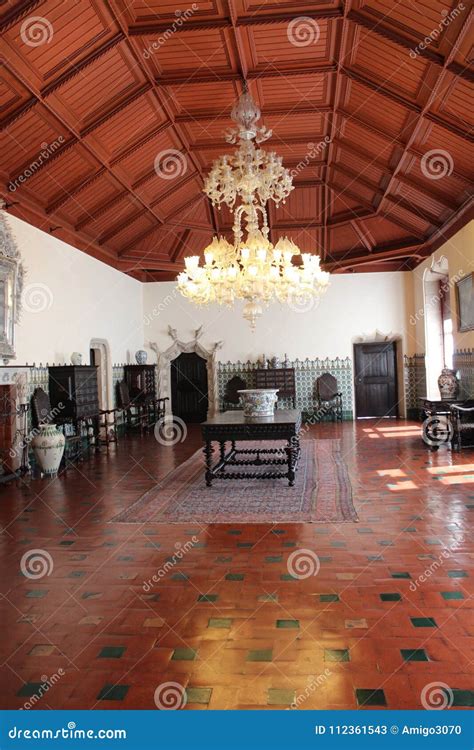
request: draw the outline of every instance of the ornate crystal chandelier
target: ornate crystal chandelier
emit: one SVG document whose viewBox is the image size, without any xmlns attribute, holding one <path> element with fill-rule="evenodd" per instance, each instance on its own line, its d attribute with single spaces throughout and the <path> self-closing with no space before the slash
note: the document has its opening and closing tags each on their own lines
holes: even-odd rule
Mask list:
<svg viewBox="0 0 474 750">
<path fill-rule="evenodd" d="M 330 274 L 320 269 L 320 256 L 302 252 L 288 237 L 280 238 L 274 247 L 268 238 L 269 232 L 266 209 L 267 202 L 271 200 L 277 205 L 287 197 L 293 188 L 291 174 L 282 164 L 282 158 L 257 146 L 272 136 L 272 131 L 256 124 L 261 114 L 245 86 L 244 92 L 232 111 L 231 116 L 237 127 L 226 134 L 227 143 L 239 143 L 235 154 L 221 156 L 215 161 L 205 182 L 204 191 L 217 209 L 223 203 L 234 210 L 233 245 L 223 237 L 215 236 L 204 250 L 204 264 L 198 256 L 185 257 L 185 270 L 178 275 L 178 288 L 183 295 L 198 304 L 216 303 L 231 306 L 235 300 L 245 300 L 244 314 L 253 331 L 265 305 L 274 300 L 299 307 L 319 296 L 328 286 Z M 294 256 L 299 260 L 298 265 L 293 262 Z"/>
</svg>

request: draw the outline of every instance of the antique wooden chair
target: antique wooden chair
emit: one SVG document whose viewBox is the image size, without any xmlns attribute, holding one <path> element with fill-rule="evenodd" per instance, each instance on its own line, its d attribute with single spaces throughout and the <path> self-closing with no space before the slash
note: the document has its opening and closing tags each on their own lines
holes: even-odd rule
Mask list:
<svg viewBox="0 0 474 750">
<path fill-rule="evenodd" d="M 238 376 L 233 376 L 226 384 L 222 405 L 222 411 L 238 409 L 240 405 L 240 397 L 238 393 L 239 390 L 243 390 L 247 388 L 246 382 Z"/>
<path fill-rule="evenodd" d="M 450 404 L 450 423 L 452 431 L 452 439 L 451 437 L 452 447 L 456 450 L 460 450 L 463 448 L 474 448 L 474 400 L 468 400 L 461 404 Z"/>
<path fill-rule="evenodd" d="M 154 424 L 165 416 L 167 397 L 163 398 L 157 398 L 150 396 L 131 400 L 127 383 L 121 380 L 118 384 L 118 395 L 119 409 L 124 415 L 127 429 L 139 428 L 142 433 L 146 430 L 154 428 Z"/>
<path fill-rule="evenodd" d="M 316 411 L 316 415 L 320 421 L 327 414 L 331 415 L 334 421 L 342 421 L 342 394 L 338 389 L 337 379 L 331 373 L 324 373 L 316 379 L 315 389 Z"/>
</svg>

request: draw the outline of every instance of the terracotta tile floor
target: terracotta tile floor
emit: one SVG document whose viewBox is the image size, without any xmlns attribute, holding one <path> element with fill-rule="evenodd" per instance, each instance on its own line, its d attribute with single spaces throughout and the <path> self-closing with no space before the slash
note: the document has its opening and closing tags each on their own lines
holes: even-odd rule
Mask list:
<svg viewBox="0 0 474 750">
<path fill-rule="evenodd" d="M 255 708 L 284 709 L 295 701 L 301 709 L 370 707 L 421 708 L 423 691 L 440 682 L 449 688 L 453 707 L 472 705 L 474 634 L 472 591 L 473 578 L 468 521 L 474 511 L 474 451 L 430 453 L 421 443 L 419 425 L 406 422 L 364 422 L 312 427 L 307 437 L 342 437 L 360 522 L 340 525 L 225 525 L 207 526 L 149 524 L 145 526 L 110 524 L 109 520 L 199 447 L 199 427 L 192 427 L 185 442 L 173 448 L 162 447 L 151 437 L 134 437 L 55 480 L 29 481 L 0 488 L 1 560 L 1 708 L 18 708 L 33 700 L 36 708 L 155 708 L 170 683 L 187 709 Z M 301 579 L 290 576 L 287 557 L 297 549 L 312 550 L 320 559 L 320 573 Z M 22 555 L 41 549 L 49 574 L 32 580 L 21 573 Z M 171 558 L 180 549 L 183 557 L 174 565 Z"/>
</svg>

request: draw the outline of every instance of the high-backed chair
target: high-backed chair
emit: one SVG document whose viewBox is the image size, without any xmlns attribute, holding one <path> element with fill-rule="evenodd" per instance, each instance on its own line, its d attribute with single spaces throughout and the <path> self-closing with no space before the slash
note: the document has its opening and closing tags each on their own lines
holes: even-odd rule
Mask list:
<svg viewBox="0 0 474 750">
<path fill-rule="evenodd" d="M 470 399 L 461 404 L 451 404 L 449 417 L 452 430 L 452 447 L 456 450 L 460 450 L 463 448 L 474 448 L 474 400 Z"/>
<path fill-rule="evenodd" d="M 243 390 L 247 388 L 246 382 L 238 376 L 233 376 L 227 383 L 225 389 L 222 406 L 222 411 L 238 409 L 240 404 L 240 397 L 238 393 L 239 390 Z"/>
<path fill-rule="evenodd" d="M 331 415 L 334 421 L 342 421 L 342 394 L 338 389 L 338 383 L 336 378 L 330 373 L 324 373 L 316 379 L 315 390 L 315 396 L 317 412 L 320 420 L 327 414 Z"/>
<path fill-rule="evenodd" d="M 163 398 L 156 398 L 149 396 L 143 398 L 131 399 L 127 383 L 121 380 L 118 384 L 118 395 L 119 409 L 124 414 L 127 428 L 132 429 L 138 427 L 142 433 L 146 430 L 154 428 L 154 424 L 165 416 L 167 397 Z"/>
</svg>

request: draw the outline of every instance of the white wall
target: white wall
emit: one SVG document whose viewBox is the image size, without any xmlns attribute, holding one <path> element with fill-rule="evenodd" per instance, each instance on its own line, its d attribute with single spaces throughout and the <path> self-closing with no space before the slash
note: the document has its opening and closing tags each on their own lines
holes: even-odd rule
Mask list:
<svg viewBox="0 0 474 750">
<path fill-rule="evenodd" d="M 217 355 L 221 361 L 252 360 L 263 354 L 268 357 L 287 354 L 290 358 L 341 357 L 352 356 L 352 345 L 356 337 L 373 334 L 377 329 L 384 334 L 398 334 L 402 339 L 404 351 L 406 342 L 407 318 L 405 301 L 410 273 L 378 273 L 374 274 L 340 274 L 332 276 L 329 289 L 316 308 L 308 312 L 295 312 L 277 303 L 266 309 L 257 324 L 257 329 L 254 333 L 243 318 L 241 304 L 231 309 L 212 306 L 199 308 L 185 300 L 176 290 L 173 283 L 151 283 L 144 286 L 145 349 L 151 341 L 157 343 L 161 351 L 173 343 L 167 333 L 169 324 L 176 329 L 181 340 L 188 341 L 193 338 L 193 331 L 203 324 L 204 331 L 202 341 L 204 346 L 222 340 L 224 345 Z M 156 361 L 152 353 L 149 361 Z"/>
<path fill-rule="evenodd" d="M 83 363 L 89 364 L 89 347 L 91 339 L 105 339 L 109 344 L 112 363 L 134 361 L 134 352 L 143 345 L 143 315 L 142 284 L 137 281 L 13 216 L 8 216 L 7 221 L 19 248 L 26 271 L 21 322 L 16 327 L 16 358 L 10 364 L 38 363 L 69 363 L 71 352 L 76 351 L 83 353 Z"/>
</svg>

